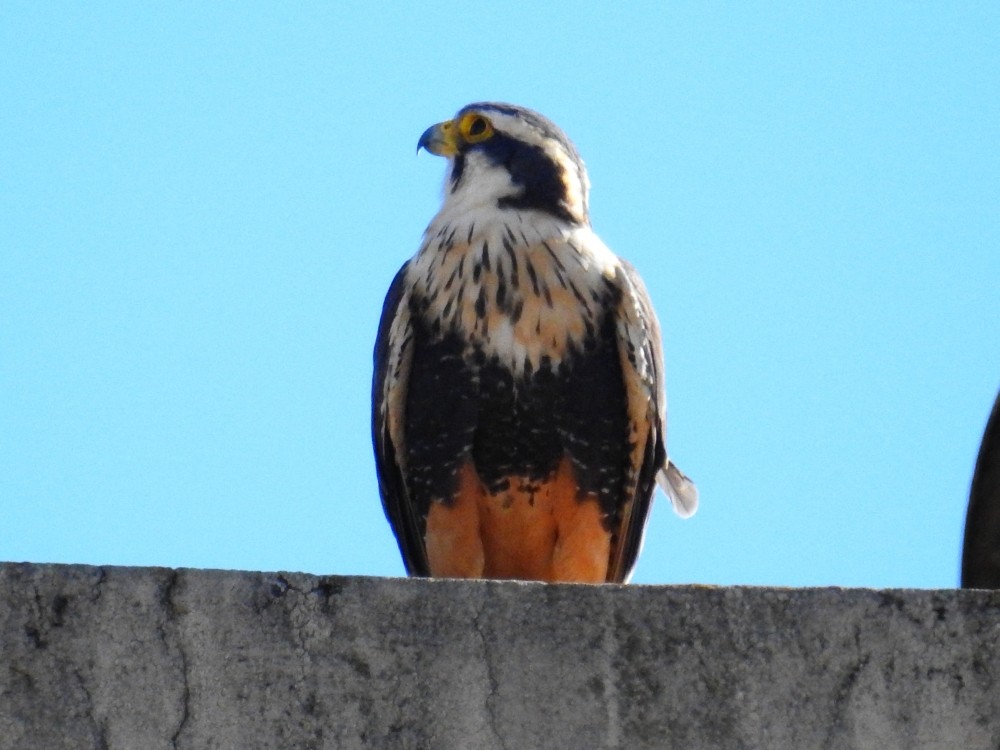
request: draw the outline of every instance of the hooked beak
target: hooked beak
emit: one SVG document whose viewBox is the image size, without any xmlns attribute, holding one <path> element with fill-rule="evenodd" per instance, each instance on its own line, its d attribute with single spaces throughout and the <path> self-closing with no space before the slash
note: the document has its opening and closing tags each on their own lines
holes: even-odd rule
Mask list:
<svg viewBox="0 0 1000 750">
<path fill-rule="evenodd" d="M 417 153 L 422 148 L 435 155 L 451 157 L 458 153 L 458 144 L 456 136 L 456 129 L 453 121 L 449 120 L 429 127 L 421 136 L 417 145 Z"/>
</svg>

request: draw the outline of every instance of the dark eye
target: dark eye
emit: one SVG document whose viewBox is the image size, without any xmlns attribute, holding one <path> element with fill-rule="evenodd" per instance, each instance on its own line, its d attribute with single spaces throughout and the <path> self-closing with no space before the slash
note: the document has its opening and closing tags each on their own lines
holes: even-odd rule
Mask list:
<svg viewBox="0 0 1000 750">
<path fill-rule="evenodd" d="M 469 113 L 462 117 L 459 122 L 459 128 L 462 136 L 468 144 L 484 141 L 493 135 L 493 126 L 489 119 L 481 115 L 473 113 Z"/>
<path fill-rule="evenodd" d="M 469 126 L 468 133 L 470 136 L 475 137 L 483 134 L 487 129 L 487 123 L 482 117 L 478 117 L 473 120 Z"/>
</svg>

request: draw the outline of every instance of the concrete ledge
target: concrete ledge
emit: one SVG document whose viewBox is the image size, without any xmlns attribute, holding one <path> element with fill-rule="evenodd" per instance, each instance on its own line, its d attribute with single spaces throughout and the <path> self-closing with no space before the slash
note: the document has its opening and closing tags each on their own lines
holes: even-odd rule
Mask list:
<svg viewBox="0 0 1000 750">
<path fill-rule="evenodd" d="M 683 748 L 687 750 L 738 748 L 997 748 L 1000 744 L 1000 592 L 670 587 L 610 587 L 330 577 L 214 571 L 10 564 L 0 568 L 0 750 L 110 749 L 114 750 L 301 748 L 509 748 Z"/>
</svg>

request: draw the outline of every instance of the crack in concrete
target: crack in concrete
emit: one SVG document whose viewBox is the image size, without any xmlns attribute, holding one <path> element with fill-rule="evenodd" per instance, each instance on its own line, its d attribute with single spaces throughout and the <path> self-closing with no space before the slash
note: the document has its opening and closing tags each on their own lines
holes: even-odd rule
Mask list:
<svg viewBox="0 0 1000 750">
<path fill-rule="evenodd" d="M 97 745 L 96 750 L 109 750 L 106 722 L 98 721 L 96 714 L 96 709 L 92 694 L 87 686 L 83 675 L 79 669 L 74 669 L 72 673 L 79 687 L 85 698 L 86 708 L 85 712 L 90 721 Z"/>
<path fill-rule="evenodd" d="M 604 698 L 607 708 L 607 723 L 606 746 L 612 748 L 621 747 L 621 717 L 617 667 L 619 642 L 616 636 L 618 632 L 614 607 L 606 605 L 604 613 L 604 624 L 601 649 L 603 659 L 602 672 L 602 678 L 604 685 Z"/>
<path fill-rule="evenodd" d="M 185 651 L 182 646 L 178 645 L 178 652 L 180 657 L 182 678 L 183 682 L 182 695 L 182 715 L 177 727 L 171 737 L 171 747 L 175 750 L 179 749 L 179 741 L 181 734 L 186 726 L 190 717 L 190 706 L 191 694 L 189 680 L 189 675 L 188 662 Z"/>
<path fill-rule="evenodd" d="M 32 597 L 32 605 L 33 615 L 30 621 L 24 624 L 23 629 L 24 634 L 32 644 L 35 649 L 45 649 L 48 645 L 48 641 L 43 637 L 45 629 L 44 624 L 42 598 L 38 587 L 34 582 L 31 583 Z"/>
<path fill-rule="evenodd" d="M 97 578 L 91 588 L 93 593 L 91 597 L 91 602 L 96 603 L 100 600 L 103 594 L 103 585 L 106 581 L 107 577 L 107 573 L 104 567 L 99 567 L 97 570 Z"/>
<path fill-rule="evenodd" d="M 843 735 L 847 714 L 850 708 L 850 701 L 860 677 L 871 661 L 871 653 L 862 653 L 861 633 L 860 628 L 855 625 L 854 638 L 854 644 L 857 651 L 857 658 L 839 681 L 834 691 L 833 704 L 831 708 L 832 720 L 828 726 L 828 732 L 823 744 L 824 748 L 833 747 L 839 736 Z"/>
<path fill-rule="evenodd" d="M 23 633 L 36 649 L 46 649 L 49 645 L 49 637 L 54 629 L 62 628 L 65 624 L 67 611 L 71 601 L 70 597 L 63 593 L 56 593 L 47 601 L 36 584 L 31 584 L 33 617 L 23 627 Z"/>
<path fill-rule="evenodd" d="M 172 570 L 162 590 L 161 597 L 164 607 L 164 621 L 159 624 L 158 629 L 160 637 L 169 653 L 172 645 L 166 628 L 167 624 L 175 624 L 175 646 L 180 662 L 182 684 L 181 707 L 181 717 L 176 728 L 170 737 L 171 747 L 175 750 L 179 748 L 180 737 L 190 718 L 190 706 L 191 698 L 189 665 L 179 625 L 180 613 L 174 600 L 175 594 L 179 583 L 180 571 Z"/>
<path fill-rule="evenodd" d="M 496 675 L 491 646 L 485 632 L 481 619 L 487 606 L 484 600 L 476 612 L 472 622 L 475 630 L 481 641 L 483 657 L 489 689 L 485 702 L 485 706 L 488 719 L 488 726 L 502 750 L 508 750 L 504 737 L 498 727 L 498 720 L 496 703 L 498 699 L 499 687 L 499 681 Z"/>
<path fill-rule="evenodd" d="M 260 607 L 255 605 L 255 611 L 260 615 L 274 607 L 281 610 L 288 642 L 294 646 L 296 658 L 287 661 L 289 674 L 292 678 L 289 695 L 294 697 L 303 714 L 311 718 L 327 710 L 314 663 L 318 640 L 325 641 L 323 636 L 317 634 L 316 607 L 323 611 L 328 608 L 332 589 L 324 585 L 322 578 L 316 587 L 307 589 L 289 579 L 284 573 L 276 573 L 269 580 L 268 592 L 269 596 Z M 311 726 L 312 735 L 303 748 L 317 748 L 323 746 L 326 730 L 323 722 Z M 319 603 L 314 603 L 311 598 L 318 595 Z"/>
</svg>

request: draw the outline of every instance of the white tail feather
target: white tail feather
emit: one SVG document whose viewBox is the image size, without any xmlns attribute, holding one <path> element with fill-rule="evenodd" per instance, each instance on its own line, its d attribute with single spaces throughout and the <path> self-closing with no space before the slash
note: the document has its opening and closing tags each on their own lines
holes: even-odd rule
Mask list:
<svg viewBox="0 0 1000 750">
<path fill-rule="evenodd" d="M 696 512 L 698 505 L 698 490 L 692 481 L 678 469 L 676 465 L 668 459 L 666 467 L 658 472 L 656 476 L 657 482 L 670 499 L 674 511 L 682 518 L 688 518 Z"/>
</svg>

